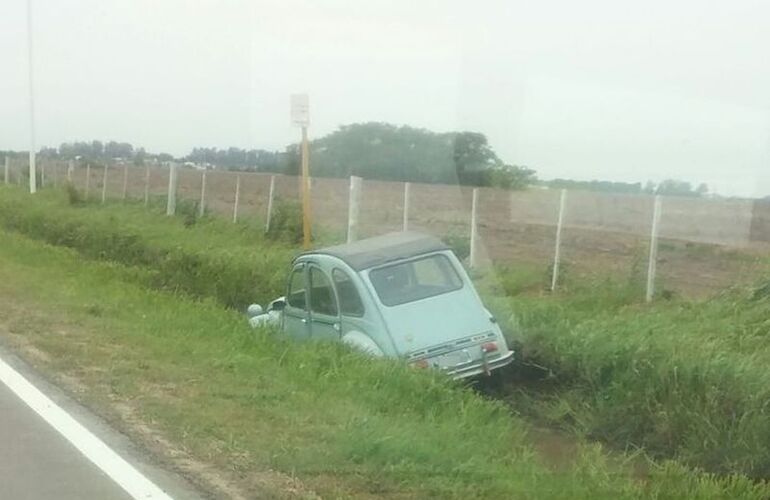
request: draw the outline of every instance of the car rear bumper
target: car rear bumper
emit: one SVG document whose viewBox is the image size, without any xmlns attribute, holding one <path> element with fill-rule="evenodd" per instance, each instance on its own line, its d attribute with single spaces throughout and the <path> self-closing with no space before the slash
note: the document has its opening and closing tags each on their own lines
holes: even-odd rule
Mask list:
<svg viewBox="0 0 770 500">
<path fill-rule="evenodd" d="M 510 364 L 513 360 L 514 352 L 509 350 L 505 355 L 495 359 L 489 360 L 486 364 L 481 362 L 477 363 L 457 369 L 451 370 L 447 370 L 447 373 L 456 379 L 466 378 L 489 373 L 490 372 Z"/>
</svg>

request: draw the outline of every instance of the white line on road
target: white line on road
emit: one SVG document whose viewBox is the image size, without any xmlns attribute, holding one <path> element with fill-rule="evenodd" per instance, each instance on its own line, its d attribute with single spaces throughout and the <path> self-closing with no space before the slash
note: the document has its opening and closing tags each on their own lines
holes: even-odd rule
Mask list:
<svg viewBox="0 0 770 500">
<path fill-rule="evenodd" d="M 82 425 L 45 395 L 3 360 L 0 358 L 0 380 L 25 403 L 81 452 L 84 456 L 105 473 L 133 498 L 139 500 L 173 500 L 168 495 Z"/>
</svg>

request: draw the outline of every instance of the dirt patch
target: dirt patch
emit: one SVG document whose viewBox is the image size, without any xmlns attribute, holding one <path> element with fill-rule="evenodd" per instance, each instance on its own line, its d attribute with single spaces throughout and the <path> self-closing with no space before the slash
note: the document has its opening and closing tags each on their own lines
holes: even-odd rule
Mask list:
<svg viewBox="0 0 770 500">
<path fill-rule="evenodd" d="M 751 256 L 768 253 L 767 237 L 756 237 L 758 224 L 764 227 L 769 210 L 759 210 L 748 200 L 716 200 L 666 197 L 660 233 L 662 245 L 659 250 L 658 289 L 666 295 L 675 294 L 697 299 L 708 296 L 728 286 L 752 282 L 759 272 L 768 272 L 767 267 Z M 609 274 L 625 278 L 646 270 L 652 211 L 652 196 L 570 191 L 561 248 L 563 272 Z M 533 189 L 519 193 L 490 188 L 479 188 L 478 220 L 481 260 L 506 265 L 521 263 L 538 266 L 547 272 L 553 258 L 559 194 L 557 190 Z M 428 231 L 442 237 L 469 234 L 472 188 L 466 186 L 411 183 L 409 229 Z M 221 171 L 207 173 L 206 206 L 211 213 L 232 218 L 236 175 L 242 178 L 238 210 L 241 217 L 265 218 L 271 174 Z M 400 182 L 365 180 L 359 218 L 359 234 L 363 237 L 401 230 L 403 226 L 404 184 Z M 314 223 L 343 236 L 347 226 L 349 180 L 333 178 L 312 178 L 311 193 Z M 179 197 L 193 203 L 199 202 L 202 172 L 184 167 L 179 170 Z M 128 167 L 127 197 L 144 198 L 145 168 Z M 275 175 L 275 192 L 278 197 L 295 200 L 299 193 L 297 177 Z M 151 167 L 149 190 L 151 196 L 162 197 L 167 193 L 168 169 Z M 107 197 L 120 198 L 123 192 L 122 173 L 117 168 L 107 181 Z M 92 200 L 101 195 L 102 171 L 92 169 L 89 187 Z M 77 168 L 73 178 L 76 186 L 85 189 L 85 168 Z M 750 258 L 734 258 L 736 251 Z"/>
</svg>

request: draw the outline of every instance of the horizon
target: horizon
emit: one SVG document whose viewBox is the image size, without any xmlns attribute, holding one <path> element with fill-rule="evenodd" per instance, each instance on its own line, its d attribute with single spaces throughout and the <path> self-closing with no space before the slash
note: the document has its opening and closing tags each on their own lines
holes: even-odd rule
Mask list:
<svg viewBox="0 0 770 500">
<path fill-rule="evenodd" d="M 164 150 L 152 151 L 139 144 L 134 144 L 129 141 L 111 138 L 107 139 L 75 140 L 55 145 L 38 145 L 38 158 L 44 149 L 54 149 L 58 151 L 62 145 L 81 143 L 90 144 L 94 142 L 100 142 L 105 145 L 110 142 L 130 144 L 135 150 L 142 149 L 148 154 L 152 156 L 167 154 L 171 155 L 174 161 L 181 162 L 189 161 L 189 157 L 195 149 L 215 149 L 219 151 L 226 151 L 231 148 L 235 148 L 250 152 L 256 152 L 261 151 L 276 154 L 285 154 L 287 148 L 298 145 L 299 142 L 290 143 L 282 148 L 274 149 L 268 149 L 257 147 L 246 149 L 231 145 L 227 146 L 194 146 L 184 154 L 174 154 Z M 535 170 L 536 181 L 531 185 L 536 186 L 540 183 L 560 181 L 573 181 L 586 183 L 603 182 L 631 185 L 639 184 L 643 188 L 645 184 L 652 182 L 656 184 L 663 181 L 670 180 L 680 181 L 689 183 L 694 188 L 700 184 L 706 184 L 697 179 L 679 178 L 665 178 L 658 182 L 649 179 L 637 180 L 618 180 L 593 177 L 589 178 L 563 177 L 555 176 L 547 178 L 539 176 L 537 170 Z M 400 125 L 381 122 L 361 122 L 357 123 L 342 124 L 335 130 L 321 137 L 311 139 L 311 143 L 316 140 L 320 140 L 343 128 L 361 124 L 374 123 L 397 127 L 406 127 L 440 135 L 475 131 L 461 130 L 438 132 L 405 124 Z M 760 199 L 768 196 L 753 196 L 731 195 L 721 193 L 708 186 L 708 192 L 704 195 L 720 198 L 735 198 Z M 0 150 L 16 154 L 27 154 L 28 150 Z M 210 165 L 217 166 L 215 162 L 206 162 Z M 113 159 L 125 159 L 121 157 L 113 157 Z M 525 165 L 515 165 L 519 167 L 529 167 Z M 641 191 L 637 194 L 648 194 Z M 493 150 L 495 145 L 490 144 Z"/>
</svg>

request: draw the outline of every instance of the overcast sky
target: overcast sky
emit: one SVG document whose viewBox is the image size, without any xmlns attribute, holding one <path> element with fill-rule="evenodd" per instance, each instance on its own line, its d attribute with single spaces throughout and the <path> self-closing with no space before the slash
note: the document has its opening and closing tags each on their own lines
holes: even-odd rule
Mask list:
<svg viewBox="0 0 770 500">
<path fill-rule="evenodd" d="M 471 130 L 485 133 L 502 160 L 536 169 L 540 177 L 642 181 L 674 177 L 708 184 L 724 194 L 770 195 L 770 1 L 705 2 L 701 0 L 627 2 L 590 0 L 575 1 L 277 0 L 32 0 L 35 82 L 39 146 L 94 139 L 128 141 L 152 151 L 183 155 L 195 146 L 282 149 L 300 134 L 289 125 L 289 94 L 307 91 L 311 106 L 311 137 L 326 134 L 342 124 L 365 121 L 383 121 L 440 131 Z M 1 0 L 0 11 L 0 149 L 28 148 L 26 0 Z"/>
</svg>

